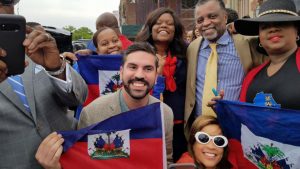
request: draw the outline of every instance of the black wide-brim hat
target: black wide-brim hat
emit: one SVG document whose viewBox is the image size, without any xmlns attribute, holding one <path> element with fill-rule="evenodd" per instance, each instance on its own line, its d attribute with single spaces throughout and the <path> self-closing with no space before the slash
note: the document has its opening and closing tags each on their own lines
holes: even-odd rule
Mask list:
<svg viewBox="0 0 300 169">
<path fill-rule="evenodd" d="M 261 5 L 258 16 L 257 18 L 251 18 L 239 19 L 234 22 L 234 25 L 237 32 L 243 35 L 254 36 L 259 34 L 259 24 L 261 23 L 276 22 L 294 22 L 298 28 L 299 30 L 300 22 L 300 16 L 297 15 L 295 3 L 291 0 L 268 0 Z"/>
</svg>

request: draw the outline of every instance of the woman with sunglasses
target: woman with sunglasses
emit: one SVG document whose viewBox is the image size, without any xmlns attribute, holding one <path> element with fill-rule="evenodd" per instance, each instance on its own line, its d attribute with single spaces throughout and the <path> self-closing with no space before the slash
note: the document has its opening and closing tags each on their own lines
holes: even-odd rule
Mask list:
<svg viewBox="0 0 300 169">
<path fill-rule="evenodd" d="M 198 169 L 230 169 L 231 165 L 227 159 L 227 146 L 228 142 L 227 137 L 223 136 L 222 131 L 216 118 L 212 116 L 199 116 L 193 123 L 191 128 L 188 142 L 188 146 L 189 152 L 192 156 Z"/>
</svg>

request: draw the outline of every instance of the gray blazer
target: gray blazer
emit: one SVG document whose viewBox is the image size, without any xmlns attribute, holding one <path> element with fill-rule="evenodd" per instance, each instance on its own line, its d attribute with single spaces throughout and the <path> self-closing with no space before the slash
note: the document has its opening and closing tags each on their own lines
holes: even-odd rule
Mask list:
<svg viewBox="0 0 300 169">
<path fill-rule="evenodd" d="M 74 128 L 76 123 L 75 119 L 66 115 L 67 107 L 71 106 L 75 106 L 85 101 L 87 94 L 87 87 L 83 79 L 70 67 L 70 72 L 72 80 L 72 91 L 67 93 L 59 89 L 53 81 L 55 80 L 48 76 L 44 70 L 42 70 L 35 74 L 35 64 L 30 62 L 22 76 L 24 86 L 27 99 L 30 105 L 31 113 L 26 112 L 24 107 L 21 101 L 6 80 L 0 83 L 0 168 L 23 169 L 29 169 L 42 168 L 35 159 L 35 154 L 38 147 L 42 140 L 53 131 L 64 130 L 69 130 Z"/>
<path fill-rule="evenodd" d="M 82 110 L 79 121 L 78 125 L 78 129 L 83 128 L 95 123 L 100 122 L 111 117 L 121 113 L 120 101 L 119 99 L 120 89 L 116 92 L 108 95 L 102 96 L 96 99 Z M 163 105 L 164 116 L 165 138 L 167 157 L 168 162 L 172 162 L 172 150 L 173 128 L 173 113 L 171 108 L 164 103 L 162 103 Z M 161 101 L 151 96 L 149 96 L 149 104 L 155 103 Z"/>
</svg>

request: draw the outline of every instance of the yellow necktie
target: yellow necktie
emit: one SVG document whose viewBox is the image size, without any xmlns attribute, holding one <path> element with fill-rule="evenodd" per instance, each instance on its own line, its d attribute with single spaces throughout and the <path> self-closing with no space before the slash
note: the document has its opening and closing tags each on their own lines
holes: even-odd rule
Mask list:
<svg viewBox="0 0 300 169">
<path fill-rule="evenodd" d="M 213 88 L 217 89 L 217 70 L 218 60 L 218 56 L 216 48 L 217 44 L 215 43 L 213 43 L 209 45 L 211 49 L 211 53 L 209 57 L 206 65 L 206 69 L 204 85 L 203 91 L 202 106 L 202 115 L 211 115 L 216 117 L 216 115 L 214 111 L 209 107 L 208 108 L 207 104 L 214 96 L 212 89 Z"/>
</svg>

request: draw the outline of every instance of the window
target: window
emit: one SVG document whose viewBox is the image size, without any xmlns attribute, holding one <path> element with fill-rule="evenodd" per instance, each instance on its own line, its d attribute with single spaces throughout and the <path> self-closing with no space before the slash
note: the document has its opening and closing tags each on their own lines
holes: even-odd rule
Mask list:
<svg viewBox="0 0 300 169">
<path fill-rule="evenodd" d="M 195 6 L 198 0 L 182 0 L 182 8 L 184 9 L 195 8 Z"/>
</svg>

